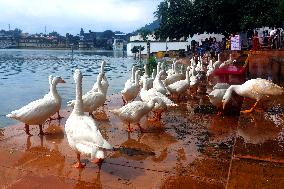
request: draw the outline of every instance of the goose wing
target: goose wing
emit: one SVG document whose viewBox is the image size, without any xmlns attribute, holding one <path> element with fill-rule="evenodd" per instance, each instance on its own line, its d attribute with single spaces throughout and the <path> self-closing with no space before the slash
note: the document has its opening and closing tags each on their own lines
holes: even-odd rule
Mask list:
<svg viewBox="0 0 284 189">
<path fill-rule="evenodd" d="M 73 124 L 72 131 L 68 130 L 68 134 L 71 139 L 77 144 L 82 144 L 90 147 L 94 147 L 96 146 L 101 148 L 110 149 L 113 147 L 104 139 L 99 130 L 95 121 L 91 118 L 88 116 L 84 115 L 82 116 L 77 116 L 74 121 L 74 119 L 73 118 L 70 122 L 66 122 L 67 125 L 70 124 Z"/>
<path fill-rule="evenodd" d="M 56 113 L 58 104 L 54 99 L 50 98 L 44 98 L 32 102 L 17 110 L 13 111 L 9 114 L 6 116 L 9 117 L 14 118 L 18 120 L 22 121 L 28 124 L 39 124 L 43 123 L 46 119 Z"/>
</svg>

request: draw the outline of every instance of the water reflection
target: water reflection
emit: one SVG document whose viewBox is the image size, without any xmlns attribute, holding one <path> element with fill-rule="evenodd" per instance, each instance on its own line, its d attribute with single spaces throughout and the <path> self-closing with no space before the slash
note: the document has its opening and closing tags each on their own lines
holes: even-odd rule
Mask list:
<svg viewBox="0 0 284 189">
<path fill-rule="evenodd" d="M 103 51 L 74 51 L 73 61 L 70 51 L 40 50 L 0 50 L 0 100 L 1 98 L 0 105 L 1 108 L 0 115 L 5 115 L 18 108 L 32 101 L 40 98 L 47 93 L 49 89 L 48 82 L 48 77 L 50 74 L 62 76 L 67 83 L 63 86 L 58 87 L 58 91 L 62 98 L 62 108 L 66 107 L 66 102 L 71 99 L 75 99 L 75 87 L 72 75 L 73 71 L 77 68 L 81 70 L 84 76 L 83 81 L 83 92 L 89 91 L 95 81 L 100 68 L 101 61 L 105 60 L 107 63 L 105 67 L 105 72 L 110 84 L 108 94 L 118 93 L 122 89 L 124 81 L 126 81 L 129 75 L 132 65 L 137 63 L 131 58 L 127 58 L 123 52 Z M 0 116 L 0 128 L 17 122 L 5 118 L 4 116 Z"/>
<path fill-rule="evenodd" d="M 238 129 L 237 130 L 238 137 L 239 136 L 243 138 L 245 143 L 256 144 L 261 144 L 266 142 L 267 141 L 276 139 L 279 133 L 281 128 L 276 127 L 274 123 L 270 120 L 265 118 L 264 114 L 255 114 L 243 115 L 239 118 L 241 119 Z"/>
</svg>

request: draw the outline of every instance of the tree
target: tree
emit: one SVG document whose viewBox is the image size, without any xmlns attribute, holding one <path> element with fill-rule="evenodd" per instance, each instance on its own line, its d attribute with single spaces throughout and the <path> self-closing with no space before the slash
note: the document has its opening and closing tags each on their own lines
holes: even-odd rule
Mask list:
<svg viewBox="0 0 284 189">
<path fill-rule="evenodd" d="M 84 36 L 84 31 L 82 27 L 80 31 L 80 36 Z"/>
<path fill-rule="evenodd" d="M 174 38 L 178 39 L 182 37 L 187 37 L 190 32 L 190 26 L 192 19 L 191 20 L 192 14 L 192 2 L 188 0 L 165 0 L 159 4 L 157 11 L 154 13 L 156 17 L 159 21 L 160 22 L 160 26 L 156 32 L 155 34 L 160 38 L 165 40 L 169 37 L 170 39 L 174 39 Z"/>
<path fill-rule="evenodd" d="M 144 46 L 140 47 L 142 46 L 134 46 L 131 50 L 131 51 L 134 55 L 134 59 L 136 59 L 136 58 L 137 53 L 139 53 L 139 48 L 141 53 L 145 48 Z"/>
<path fill-rule="evenodd" d="M 149 36 L 152 32 L 148 29 L 144 28 L 141 29 L 136 32 L 139 33 L 142 37 L 143 41 L 148 41 L 148 34 Z"/>
<path fill-rule="evenodd" d="M 111 31 L 111 30 L 107 30 L 102 33 L 102 38 L 108 39 L 112 39 L 115 35 L 114 32 Z"/>
<path fill-rule="evenodd" d="M 214 32 L 226 35 L 237 32 L 244 31 L 264 26 L 279 26 L 284 16 L 284 0 L 206 0 L 196 0 L 192 1 L 188 0 L 164 0 L 159 5 L 156 12 L 154 14 L 160 22 L 160 26 L 156 33 L 157 37 L 165 38 L 168 37 L 171 39 L 195 34 L 196 33 L 201 33 L 206 32 L 210 33 Z"/>
</svg>

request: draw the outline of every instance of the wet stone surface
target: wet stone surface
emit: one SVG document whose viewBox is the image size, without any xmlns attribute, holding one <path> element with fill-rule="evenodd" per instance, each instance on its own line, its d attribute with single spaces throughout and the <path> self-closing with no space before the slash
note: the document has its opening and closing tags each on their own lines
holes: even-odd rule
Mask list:
<svg viewBox="0 0 284 189">
<path fill-rule="evenodd" d="M 21 123 L 0 130 L 0 188 L 210 188 L 282 188 L 284 177 L 284 115 L 281 109 L 283 102 L 279 102 L 265 111 L 257 111 L 251 114 L 236 116 L 218 116 L 203 93 L 178 102 L 179 106 L 169 110 L 163 114 L 161 122 L 151 122 L 144 118 L 140 121 L 141 125 L 147 132 L 141 133 L 136 125 L 131 125 L 135 130 L 131 134 L 126 131 L 127 125 L 111 114 L 108 110 L 123 106 L 120 95 L 114 95 L 109 97 L 105 106 L 94 113 L 99 128 L 102 134 L 116 149 L 106 152 L 106 157 L 100 168 L 96 164 L 90 163 L 90 157 L 84 155 L 81 160 L 86 163 L 86 169 L 77 169 L 72 167 L 76 160 L 76 154 L 68 145 L 64 129 L 65 122 L 71 110 L 65 110 L 61 112 L 65 118 L 59 121 L 55 120 L 44 125 L 44 130 L 50 134 L 42 137 L 38 136 L 38 126 L 31 126 L 31 132 L 34 136 L 26 136 Z M 245 100 L 243 107 L 249 106 Z M 196 111 L 198 108 L 203 111 Z"/>
</svg>

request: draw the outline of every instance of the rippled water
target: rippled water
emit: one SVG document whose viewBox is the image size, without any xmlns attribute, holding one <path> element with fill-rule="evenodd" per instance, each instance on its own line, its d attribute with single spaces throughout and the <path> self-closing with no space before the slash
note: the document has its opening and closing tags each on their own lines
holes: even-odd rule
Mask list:
<svg viewBox="0 0 284 189">
<path fill-rule="evenodd" d="M 109 88 L 108 93 L 109 95 L 120 91 L 123 87 L 126 80 L 130 75 L 129 71 L 135 62 L 132 58 L 127 58 L 123 52 L 103 51 L 97 51 L 93 52 L 87 51 L 74 51 L 73 58 L 71 51 L 53 50 L 0 50 L 0 128 L 16 122 L 4 116 L 13 110 L 17 109 L 34 100 L 42 97 L 49 91 L 48 76 L 51 74 L 55 76 L 60 76 L 67 82 L 64 84 L 58 84 L 57 88 L 62 98 L 62 108 L 66 107 L 66 102 L 74 98 L 75 96 L 75 87 L 72 75 L 73 71 L 78 67 L 82 72 L 84 77 L 83 80 L 83 92 L 88 91 L 96 80 L 97 74 L 99 73 L 101 61 L 105 60 L 107 63 L 105 67 L 106 75 L 109 81 Z"/>
</svg>

